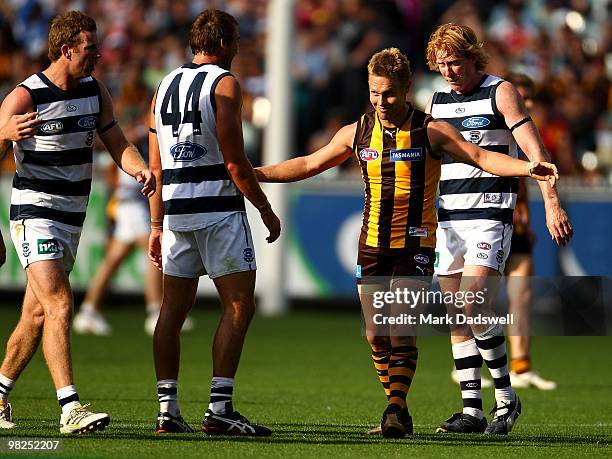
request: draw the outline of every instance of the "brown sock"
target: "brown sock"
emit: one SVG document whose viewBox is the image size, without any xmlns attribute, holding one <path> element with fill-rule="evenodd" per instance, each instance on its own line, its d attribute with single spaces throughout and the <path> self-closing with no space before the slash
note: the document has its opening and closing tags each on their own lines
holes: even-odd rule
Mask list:
<svg viewBox="0 0 612 459">
<path fill-rule="evenodd" d="M 412 346 L 401 346 L 392 348 L 388 371 L 390 386 L 389 404 L 397 404 L 402 408 L 406 408 L 406 398 L 412 382 L 416 368 L 418 357 L 418 351 L 416 347 Z"/>
<path fill-rule="evenodd" d="M 388 370 L 389 366 L 389 362 L 391 355 L 391 351 L 372 351 L 372 358 L 377 374 L 386 394 L 388 400 L 390 393 L 390 387 Z"/>
</svg>

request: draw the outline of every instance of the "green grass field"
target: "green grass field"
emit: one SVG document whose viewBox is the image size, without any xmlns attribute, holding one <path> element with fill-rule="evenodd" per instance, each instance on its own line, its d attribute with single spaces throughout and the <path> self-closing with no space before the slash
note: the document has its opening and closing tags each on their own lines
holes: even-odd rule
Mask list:
<svg viewBox="0 0 612 459">
<path fill-rule="evenodd" d="M 154 434 L 153 428 L 158 408 L 150 338 L 143 333 L 144 311 L 131 308 L 109 310 L 108 317 L 114 327 L 113 338 L 73 337 L 74 372 L 82 401 L 92 403 L 95 410 L 110 412 L 112 420 L 106 431 L 88 436 L 63 437 L 63 451 L 55 456 L 92 457 L 223 457 L 244 456 L 313 457 L 394 456 L 477 457 L 541 457 L 612 456 L 612 371 L 610 364 L 612 337 L 557 337 L 536 339 L 532 357 L 541 373 L 558 381 L 560 389 L 547 393 L 530 390 L 520 391 L 524 413 L 508 438 L 433 434 L 436 424 L 460 409 L 460 392 L 448 378 L 452 362 L 447 337 L 421 337 L 419 367 L 408 402 L 415 424 L 415 436 L 400 440 L 385 440 L 364 435 L 365 430 L 378 422 L 386 402 L 372 367 L 367 346 L 360 334 L 359 316 L 351 313 L 297 312 L 279 319 L 256 318 L 249 335 L 237 378 L 234 405 L 246 416 L 274 429 L 272 438 L 211 438 L 202 433 L 170 436 Z M 59 411 L 47 369 L 39 351 L 22 376 L 11 396 L 18 429 L 0 432 L 0 443 L 8 438 L 58 438 Z M 210 345 L 218 314 L 204 310 L 193 313 L 199 325 L 194 333 L 184 336 L 179 395 L 183 416 L 197 428 L 208 401 L 211 370 Z M 17 307 L 0 307 L 0 340 L 3 347 L 17 317 Z M 493 390 L 484 391 L 485 406 L 493 405 Z"/>
</svg>

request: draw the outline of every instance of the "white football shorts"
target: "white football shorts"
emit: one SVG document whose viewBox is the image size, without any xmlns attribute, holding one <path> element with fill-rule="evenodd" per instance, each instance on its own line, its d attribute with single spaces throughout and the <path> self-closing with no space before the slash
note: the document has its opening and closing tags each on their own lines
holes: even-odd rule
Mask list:
<svg viewBox="0 0 612 459">
<path fill-rule="evenodd" d="M 474 220 L 473 224 L 464 222 L 458 226 L 438 227 L 436 234 L 436 262 L 434 266 L 435 274 L 440 275 L 449 275 L 463 272 L 464 265 L 473 265 L 489 267 L 503 274 L 505 265 L 510 249 L 513 228 L 511 224 L 488 220 Z"/>
<path fill-rule="evenodd" d="M 32 263 L 43 260 L 62 259 L 65 271 L 71 272 L 76 258 L 81 232 L 71 232 L 60 228 L 52 221 L 45 219 L 26 219 L 10 222 L 11 237 L 22 266 L 26 268 Z"/>
<path fill-rule="evenodd" d="M 245 212 L 237 212 L 208 227 L 191 231 L 175 231 L 164 229 L 162 240 L 162 262 L 164 274 L 185 278 L 194 278 L 207 274 L 210 278 L 214 278 L 235 273 L 256 270 L 255 250 L 247 217 Z"/>
<path fill-rule="evenodd" d="M 150 216 L 148 203 L 143 200 L 142 202 L 138 201 L 119 201 L 116 210 L 115 227 L 113 237 L 116 239 L 126 243 L 132 243 L 143 236 L 148 237 L 150 233 Z"/>
</svg>

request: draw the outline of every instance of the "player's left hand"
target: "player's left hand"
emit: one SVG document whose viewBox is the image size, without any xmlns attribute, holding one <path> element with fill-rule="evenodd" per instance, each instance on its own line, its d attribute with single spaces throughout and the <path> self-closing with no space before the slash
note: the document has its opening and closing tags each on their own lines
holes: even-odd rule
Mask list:
<svg viewBox="0 0 612 459">
<path fill-rule="evenodd" d="M 143 195 L 147 197 L 151 197 L 155 193 L 156 189 L 156 181 L 154 176 L 149 169 L 144 168 L 135 175 L 135 179 L 140 183 L 144 185 L 143 186 L 141 191 Z"/>
<path fill-rule="evenodd" d="M 548 181 L 553 188 L 559 178 L 558 170 L 555 165 L 551 163 L 547 162 L 543 162 L 533 161 L 528 164 L 528 170 L 529 176 L 536 180 L 541 181 Z"/>
<path fill-rule="evenodd" d="M 574 234 L 573 228 L 566 213 L 557 200 L 553 203 L 548 203 L 545 205 L 546 213 L 546 221 L 547 227 L 552 238 L 558 246 L 565 246 Z"/>
</svg>

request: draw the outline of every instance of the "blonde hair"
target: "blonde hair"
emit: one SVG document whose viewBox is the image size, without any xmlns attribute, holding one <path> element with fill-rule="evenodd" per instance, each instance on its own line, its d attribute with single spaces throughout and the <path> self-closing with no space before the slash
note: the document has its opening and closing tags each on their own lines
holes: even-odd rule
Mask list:
<svg viewBox="0 0 612 459">
<path fill-rule="evenodd" d="M 397 48 L 387 48 L 373 55 L 370 59 L 368 65 L 368 75 L 379 76 L 394 78 L 402 85 L 407 88 L 410 84 L 412 75 L 408 58 Z"/>
<path fill-rule="evenodd" d="M 443 53 L 447 56 L 455 55 L 474 59 L 476 70 L 480 71 L 484 70 L 488 62 L 489 57 L 483 47 L 483 42 L 478 42 L 475 32 L 469 27 L 452 23 L 448 23 L 437 27 L 431 35 L 427 47 L 426 53 L 427 63 L 430 70 L 438 71 L 437 58 L 437 53 Z"/>
</svg>

